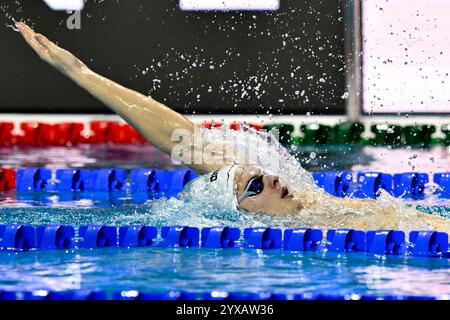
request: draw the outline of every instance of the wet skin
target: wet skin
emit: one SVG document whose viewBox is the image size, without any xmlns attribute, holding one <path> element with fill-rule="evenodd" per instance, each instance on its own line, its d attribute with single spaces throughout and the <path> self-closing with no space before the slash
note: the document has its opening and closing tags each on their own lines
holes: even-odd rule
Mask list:
<svg viewBox="0 0 450 320">
<path fill-rule="evenodd" d="M 264 188 L 260 194 L 250 196 L 241 201 L 239 205 L 242 208 L 248 211 L 269 214 L 285 214 L 296 213 L 302 208 L 301 203 L 299 198 L 291 193 L 289 186 L 283 183 L 278 176 L 264 172 L 260 167 L 254 166 L 241 166 L 236 171 L 235 177 L 237 185 L 236 190 L 236 194 L 238 198 L 244 193 L 244 191 L 250 180 L 264 174 L 263 180 Z"/>
<path fill-rule="evenodd" d="M 44 36 L 35 32 L 24 23 L 17 23 L 16 26 L 27 43 L 33 48 L 40 58 L 54 67 L 113 110 L 140 132 L 149 142 L 165 153 L 170 154 L 177 142 L 171 140 L 172 132 L 177 129 L 183 129 L 194 133 L 194 125 L 190 120 L 154 99 L 122 86 L 93 72 L 82 62 L 69 52 L 59 47 Z M 339 222 L 343 213 L 354 213 L 349 221 L 358 228 L 366 230 L 369 222 L 375 219 L 374 214 L 379 214 L 377 228 L 398 228 L 401 215 L 395 214 L 396 208 L 391 206 L 382 205 L 373 200 L 345 199 L 315 195 L 317 199 L 312 202 L 307 200 L 308 194 L 292 195 L 289 189 L 276 175 L 266 174 L 263 179 L 264 189 L 262 193 L 248 197 L 240 203 L 240 207 L 248 211 L 263 213 L 271 215 L 297 213 L 302 209 L 316 209 L 324 206 L 340 208 Z M 237 197 L 241 195 L 250 179 L 263 174 L 261 168 L 252 166 L 242 166 L 236 171 Z M 434 229 L 450 233 L 450 224 L 449 220 L 417 211 L 416 218 L 426 222 Z M 223 162 L 210 164 L 201 164 L 185 163 L 191 168 L 201 175 L 223 168 Z M 393 221 L 393 225 L 385 226 Z"/>
</svg>

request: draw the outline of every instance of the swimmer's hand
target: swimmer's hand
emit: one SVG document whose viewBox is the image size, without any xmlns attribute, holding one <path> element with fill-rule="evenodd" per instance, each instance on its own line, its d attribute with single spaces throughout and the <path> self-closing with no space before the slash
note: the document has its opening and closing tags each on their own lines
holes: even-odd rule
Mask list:
<svg viewBox="0 0 450 320">
<path fill-rule="evenodd" d="M 92 71 L 71 53 L 59 47 L 42 35 L 36 33 L 22 21 L 16 25 L 21 34 L 29 45 L 35 50 L 39 57 L 57 69 L 111 109 L 133 126 L 137 130 L 152 144 L 162 151 L 170 155 L 178 142 L 173 140 L 173 135 L 176 130 L 182 129 L 192 135 L 194 134 L 194 125 L 189 119 L 150 97 L 125 87 Z M 188 165 L 198 172 L 205 173 L 213 171 L 223 167 L 223 162 L 215 166 L 209 165 L 200 165 L 191 161 Z"/>
<path fill-rule="evenodd" d="M 19 31 L 29 45 L 33 48 L 40 58 L 67 75 L 86 67 L 81 61 L 68 51 L 61 48 L 41 34 L 34 32 L 29 26 L 22 22 L 16 24 Z"/>
</svg>

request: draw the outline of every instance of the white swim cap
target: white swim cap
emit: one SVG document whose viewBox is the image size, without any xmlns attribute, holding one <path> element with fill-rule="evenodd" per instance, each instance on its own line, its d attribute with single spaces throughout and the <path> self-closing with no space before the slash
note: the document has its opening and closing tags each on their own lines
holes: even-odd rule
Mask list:
<svg viewBox="0 0 450 320">
<path fill-rule="evenodd" d="M 235 164 L 229 165 L 213 172 L 201 176 L 189 182 L 185 187 L 183 191 L 187 200 L 200 202 L 206 205 L 212 205 L 216 208 L 234 212 L 238 212 L 238 204 L 235 192 L 236 181 L 235 180 L 235 173 L 238 165 Z"/>
</svg>

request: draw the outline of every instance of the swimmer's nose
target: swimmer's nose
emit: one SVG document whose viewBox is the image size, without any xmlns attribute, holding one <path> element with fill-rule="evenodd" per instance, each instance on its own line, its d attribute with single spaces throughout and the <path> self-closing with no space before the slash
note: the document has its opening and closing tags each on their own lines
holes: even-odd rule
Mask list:
<svg viewBox="0 0 450 320">
<path fill-rule="evenodd" d="M 278 176 L 270 175 L 265 175 L 264 178 L 265 178 L 264 181 L 265 186 L 266 186 L 272 189 L 277 189 L 277 188 L 279 184 L 279 180 Z"/>
</svg>

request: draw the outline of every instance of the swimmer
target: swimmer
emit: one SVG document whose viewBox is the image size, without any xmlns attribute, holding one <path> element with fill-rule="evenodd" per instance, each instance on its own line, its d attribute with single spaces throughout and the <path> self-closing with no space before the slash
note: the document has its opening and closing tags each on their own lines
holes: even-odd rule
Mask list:
<svg viewBox="0 0 450 320">
<path fill-rule="evenodd" d="M 299 226 L 310 227 L 333 228 L 347 227 L 367 230 L 372 229 L 401 229 L 408 231 L 415 229 L 431 229 L 450 232 L 450 220 L 420 212 L 403 204 L 400 200 L 384 195 L 378 200 L 343 199 L 330 196 L 314 185 L 310 175 L 304 172 L 299 163 L 286 156 L 287 151 L 281 149 L 279 144 L 275 145 L 277 150 L 271 155 L 290 163 L 290 167 L 298 167 L 296 175 L 287 175 L 285 171 L 270 170 L 256 162 L 236 161 L 237 157 L 226 157 L 224 151 L 227 147 L 220 144 L 220 139 L 211 139 L 202 142 L 211 145 L 213 151 L 220 156 L 220 161 L 199 163 L 192 161 L 184 161 L 185 165 L 202 175 L 186 185 L 182 195 L 204 201 L 208 201 L 207 206 L 213 208 L 219 207 L 223 209 L 238 212 L 242 210 L 256 214 L 294 216 L 298 221 Z M 26 41 L 42 59 L 57 69 L 118 114 L 144 136 L 148 142 L 164 152 L 170 155 L 179 142 L 171 139 L 172 133 L 180 128 L 194 135 L 195 125 L 189 119 L 150 97 L 124 87 L 92 71 L 71 53 L 59 47 L 44 36 L 35 32 L 24 23 L 19 22 L 17 28 Z M 269 153 L 274 150 L 267 148 Z"/>
</svg>

